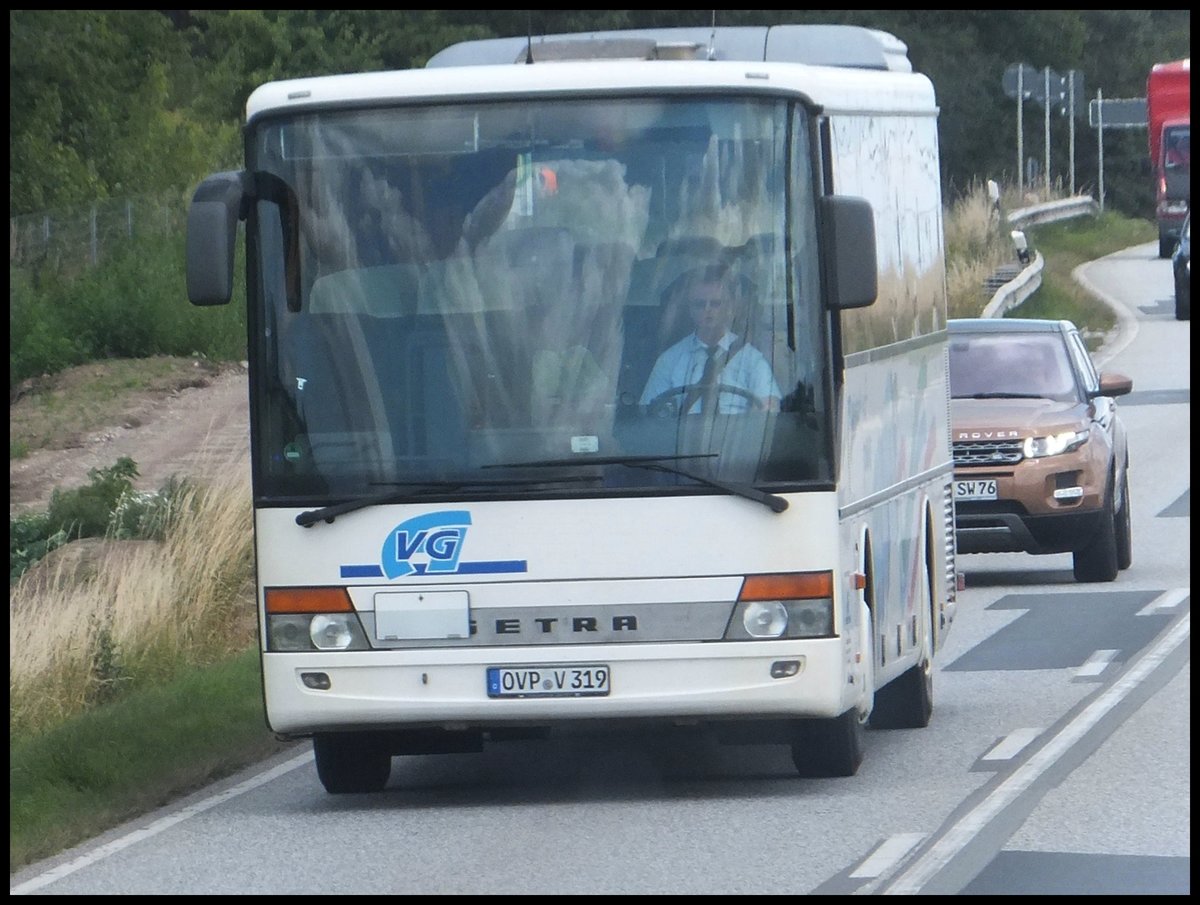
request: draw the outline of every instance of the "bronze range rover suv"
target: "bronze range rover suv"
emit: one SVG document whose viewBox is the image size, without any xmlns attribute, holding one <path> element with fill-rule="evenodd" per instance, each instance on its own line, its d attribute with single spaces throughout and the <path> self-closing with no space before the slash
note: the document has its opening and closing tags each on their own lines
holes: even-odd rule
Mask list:
<svg viewBox="0 0 1200 905">
<path fill-rule="evenodd" d="M 1113 398 L 1131 392 L 1133 382 L 1123 374 L 1097 372 L 1078 329 L 1070 321 L 1009 318 L 952 319 L 948 322 L 956 541 L 958 553 L 1023 552 L 1034 554 L 1072 553 L 1074 578 L 1089 582 L 1112 581 L 1132 560 L 1127 438 Z"/>
</svg>

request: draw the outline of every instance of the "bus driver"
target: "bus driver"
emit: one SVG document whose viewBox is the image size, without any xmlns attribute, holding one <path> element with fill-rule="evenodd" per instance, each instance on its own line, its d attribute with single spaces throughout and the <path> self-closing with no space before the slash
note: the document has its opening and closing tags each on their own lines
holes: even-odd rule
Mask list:
<svg viewBox="0 0 1200 905">
<path fill-rule="evenodd" d="M 694 324 L 694 331 L 661 353 L 652 369 L 639 402 L 652 412 L 667 404 L 678 405 L 678 412 L 690 414 L 715 410 L 722 414 L 734 414 L 754 410 L 778 411 L 781 393 L 769 363 L 760 351 L 731 330 L 735 312 L 731 275 L 723 265 L 711 265 L 685 273 L 677 290 L 687 305 Z"/>
</svg>

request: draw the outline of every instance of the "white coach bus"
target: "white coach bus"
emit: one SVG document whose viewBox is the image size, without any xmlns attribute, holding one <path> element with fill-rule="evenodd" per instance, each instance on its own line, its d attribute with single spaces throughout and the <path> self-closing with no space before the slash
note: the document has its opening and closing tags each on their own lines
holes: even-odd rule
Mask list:
<svg viewBox="0 0 1200 905">
<path fill-rule="evenodd" d="M 312 737 L 320 781 L 332 793 L 376 791 L 388 783 L 393 755 L 476 750 L 489 741 L 566 726 L 696 724 L 725 741 L 788 744 L 801 775 L 853 775 L 860 765 L 866 727 L 924 727 L 932 716 L 932 660 L 953 617 L 955 588 L 946 352 L 945 284 L 935 91 L 893 35 L 849 26 L 780 26 L 569 34 L 469 42 L 444 49 L 421 70 L 312 77 L 262 85 L 247 100 L 244 170 L 211 175 L 196 189 L 187 224 L 187 292 L 198 306 L 230 301 L 238 221 L 245 220 L 252 466 L 259 619 L 266 722 L 281 737 Z"/>
</svg>

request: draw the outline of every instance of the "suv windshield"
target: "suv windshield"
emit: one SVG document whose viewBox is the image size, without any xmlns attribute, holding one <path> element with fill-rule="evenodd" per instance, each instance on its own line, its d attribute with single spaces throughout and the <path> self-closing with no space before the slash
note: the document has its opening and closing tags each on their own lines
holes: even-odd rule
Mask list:
<svg viewBox="0 0 1200 905">
<path fill-rule="evenodd" d="M 1078 401 L 1081 397 L 1062 338 L 1056 333 L 1039 334 L 1022 333 L 1006 335 L 952 335 L 950 346 L 950 381 L 953 398 L 983 398 L 1022 397 L 1043 398 L 1066 402 Z"/>
</svg>

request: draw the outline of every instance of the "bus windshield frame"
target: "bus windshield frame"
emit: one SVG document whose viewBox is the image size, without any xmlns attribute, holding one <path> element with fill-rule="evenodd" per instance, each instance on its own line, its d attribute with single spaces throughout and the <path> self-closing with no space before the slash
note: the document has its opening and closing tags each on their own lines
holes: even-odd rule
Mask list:
<svg viewBox="0 0 1200 905">
<path fill-rule="evenodd" d="M 247 138 L 248 171 L 257 190 L 247 217 L 254 487 L 258 505 L 318 507 L 353 499 L 545 498 L 720 493 L 730 483 L 776 491 L 831 487 L 834 477 L 830 327 L 819 284 L 812 121 L 803 106 L 785 97 L 683 96 L 464 102 L 315 111 L 255 119 Z M 714 376 L 705 376 L 696 286 L 704 274 L 718 279 L 727 310 Z M 676 461 L 674 469 L 627 467 L 629 458 Z M 717 385 L 702 404 L 697 387 Z"/>
</svg>

